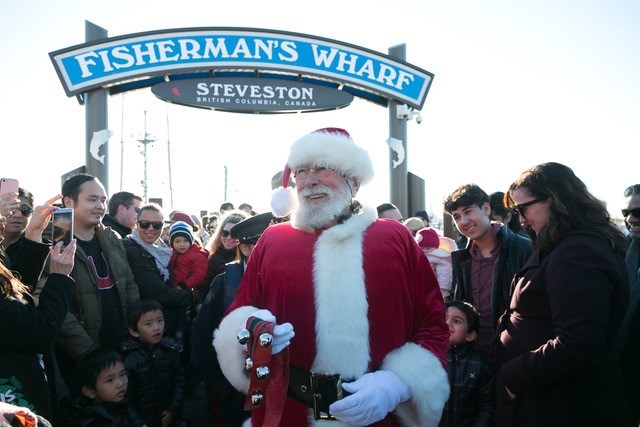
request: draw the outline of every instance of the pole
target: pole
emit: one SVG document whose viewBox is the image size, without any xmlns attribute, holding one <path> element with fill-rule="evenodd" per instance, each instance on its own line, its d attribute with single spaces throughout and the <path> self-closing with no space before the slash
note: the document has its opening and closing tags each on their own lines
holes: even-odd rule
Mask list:
<svg viewBox="0 0 640 427">
<path fill-rule="evenodd" d="M 171 163 L 171 152 L 170 147 L 169 124 L 168 103 L 169 102 L 165 103 L 166 111 L 167 135 L 167 149 L 168 167 L 169 179 L 170 201 L 170 205 L 172 209 L 174 205 L 173 194 L 172 180 Z"/>
<path fill-rule="evenodd" d="M 390 197 L 391 201 L 401 212 L 405 218 L 411 214 L 408 210 L 408 187 L 407 178 L 408 170 L 407 166 L 408 162 L 407 143 L 407 120 L 397 117 L 397 108 L 400 104 L 394 101 L 389 101 L 389 137 L 401 141 L 404 154 L 404 160 L 394 168 L 394 151 L 390 149 L 389 153 L 390 157 L 389 161 L 390 169 Z M 406 44 L 401 44 L 391 47 L 388 51 L 389 55 L 398 59 L 406 61 Z"/>
<path fill-rule="evenodd" d="M 109 193 L 108 170 L 108 145 L 106 141 L 98 147 L 94 147 L 94 153 L 92 153 L 91 144 L 95 132 L 106 130 L 108 126 L 107 90 L 103 89 L 95 89 L 84 94 L 85 114 L 86 158 L 86 168 L 88 173 L 98 178 L 103 184 L 108 195 Z M 106 30 L 88 21 L 85 21 L 85 39 L 87 42 L 105 39 L 109 36 Z"/>
<path fill-rule="evenodd" d="M 143 146 L 143 150 L 141 153 L 144 159 L 144 175 L 142 183 L 143 187 L 144 199 L 145 203 L 148 203 L 148 185 L 147 176 L 148 178 L 147 171 L 147 145 L 156 141 L 149 138 L 149 135 L 147 131 L 147 123 L 146 119 L 147 115 L 147 111 L 145 109 L 144 114 L 144 139 L 138 140 Z"/>
<path fill-rule="evenodd" d="M 123 189 L 123 185 L 124 155 L 124 93 L 122 93 L 121 96 L 121 148 L 120 152 L 121 156 L 120 169 L 120 191 L 124 190 Z"/>
</svg>

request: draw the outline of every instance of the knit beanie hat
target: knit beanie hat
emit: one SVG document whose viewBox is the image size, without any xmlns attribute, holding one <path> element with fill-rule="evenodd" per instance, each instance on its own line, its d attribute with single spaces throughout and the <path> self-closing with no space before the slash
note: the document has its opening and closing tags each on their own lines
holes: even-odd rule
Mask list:
<svg viewBox="0 0 640 427">
<path fill-rule="evenodd" d="M 426 227 L 417 231 L 415 238 L 417 242 L 421 248 L 438 248 L 440 244 L 440 239 L 435 229 L 430 227 Z"/>
<path fill-rule="evenodd" d="M 194 238 L 192 233 L 192 229 L 190 225 L 183 221 L 178 221 L 171 225 L 170 230 L 170 243 L 173 244 L 174 239 L 179 236 L 184 237 L 188 240 L 190 244 L 193 244 Z"/>
</svg>

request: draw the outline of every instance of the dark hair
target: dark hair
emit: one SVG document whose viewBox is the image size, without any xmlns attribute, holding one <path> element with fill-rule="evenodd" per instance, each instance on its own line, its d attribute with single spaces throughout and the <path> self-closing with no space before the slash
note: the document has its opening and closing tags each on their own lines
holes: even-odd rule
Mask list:
<svg viewBox="0 0 640 427">
<path fill-rule="evenodd" d="M 452 212 L 461 207 L 466 207 L 474 204 L 481 208 L 486 203 L 490 203 L 490 199 L 486 192 L 481 189 L 477 184 L 467 184 L 458 188 L 445 199 L 444 204 L 444 209 L 447 213 L 452 214 Z"/>
<path fill-rule="evenodd" d="M 141 202 L 143 201 L 142 197 L 129 192 L 124 191 L 113 194 L 109 199 L 108 204 L 108 212 L 110 216 L 115 216 L 117 213 L 119 205 L 124 205 L 127 209 L 133 204 L 133 200 L 138 200 Z"/>
<path fill-rule="evenodd" d="M 505 204 L 511 209 L 515 204 L 511 194 L 518 189 L 533 197 L 550 199 L 549 212 L 549 222 L 540 233 L 536 233 L 528 227 L 527 232 L 533 239 L 534 246 L 544 252 L 552 250 L 561 240 L 570 235 L 581 234 L 592 236 L 604 242 L 617 254 L 624 255 L 627 245 L 625 237 L 620 230 L 612 221 L 604 203 L 592 195 L 588 190 L 584 182 L 579 179 L 569 167 L 555 162 L 549 162 L 532 167 L 525 171 L 516 181 L 512 183 L 505 197 Z"/>
<path fill-rule="evenodd" d="M 137 215 L 138 220 L 140 218 L 143 212 L 148 210 L 150 211 L 154 211 L 160 213 L 163 217 L 164 219 L 164 215 L 162 213 L 160 205 L 156 203 L 149 203 L 140 207 L 140 208 Z"/>
<path fill-rule="evenodd" d="M 378 216 L 382 213 L 389 210 L 396 210 L 398 209 L 394 204 L 390 203 L 383 203 L 376 207 L 378 215 Z"/>
<path fill-rule="evenodd" d="M 79 382 L 81 387 L 88 387 L 94 390 L 96 389 L 97 379 L 101 371 L 107 368 L 114 366 L 119 362 L 123 363 L 122 357 L 114 351 L 96 350 L 87 354 L 79 362 L 76 371 L 76 377 Z"/>
<path fill-rule="evenodd" d="M 492 193 L 489 195 L 490 201 L 491 212 L 495 214 L 499 215 L 504 218 L 510 213 L 512 213 L 512 210 L 506 208 L 504 204 L 504 192 L 497 191 Z"/>
<path fill-rule="evenodd" d="M 28 200 L 30 206 L 33 207 L 34 205 L 34 198 L 33 194 L 29 191 L 21 187 L 19 187 L 18 193 L 18 197 L 24 198 Z"/>
<path fill-rule="evenodd" d="M 4 299 L 12 298 L 17 296 L 21 298 L 23 294 L 28 293 L 28 287 L 22 283 L 18 277 L 15 276 L 18 274 L 11 271 L 3 264 L 5 263 L 0 262 L 0 293 Z"/>
<path fill-rule="evenodd" d="M 462 311 L 465 316 L 467 321 L 468 327 L 467 333 L 478 332 L 479 322 L 479 314 L 475 307 L 471 304 L 465 301 L 455 300 L 451 300 L 446 303 L 446 308 L 453 307 L 457 308 Z"/>
<path fill-rule="evenodd" d="M 69 197 L 76 202 L 80 191 L 80 186 L 86 182 L 91 181 L 95 181 L 100 183 L 99 179 L 91 175 L 87 174 L 81 173 L 72 176 L 65 181 L 62 186 L 61 193 L 63 197 Z"/>
<path fill-rule="evenodd" d="M 634 194 L 640 194 L 640 184 L 636 184 L 626 188 L 624 191 L 624 197 L 629 197 Z"/>
<path fill-rule="evenodd" d="M 159 311 L 163 312 L 163 306 L 155 300 L 140 300 L 130 304 L 127 308 L 127 319 L 129 327 L 134 331 L 138 332 L 138 328 L 137 324 L 141 316 L 144 314 L 155 311 Z"/>
<path fill-rule="evenodd" d="M 229 202 L 223 202 L 220 206 L 219 210 L 220 212 L 224 211 L 233 210 L 234 208 L 233 204 Z"/>
<path fill-rule="evenodd" d="M 420 210 L 415 212 L 414 217 L 418 217 L 424 219 L 429 225 L 430 221 L 428 213 L 424 210 Z"/>
</svg>

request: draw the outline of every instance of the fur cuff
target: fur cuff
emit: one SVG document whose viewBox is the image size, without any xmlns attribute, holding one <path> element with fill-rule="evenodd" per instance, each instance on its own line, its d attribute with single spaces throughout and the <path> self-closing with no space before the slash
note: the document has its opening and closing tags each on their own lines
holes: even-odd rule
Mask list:
<svg viewBox="0 0 640 427">
<path fill-rule="evenodd" d="M 247 355 L 245 349 L 246 346 L 240 345 L 237 340 L 237 335 L 241 327 L 241 323 L 248 317 L 258 309 L 251 306 L 244 306 L 236 309 L 223 318 L 218 329 L 214 332 L 213 341 L 213 345 L 217 353 L 218 361 L 223 374 L 236 389 L 246 394 L 248 391 L 250 380 L 244 369 L 244 365 Z"/>
<path fill-rule="evenodd" d="M 384 359 L 381 369 L 393 371 L 409 386 L 412 394 L 411 399 L 399 405 L 394 412 L 400 419 L 403 425 L 407 426 L 424 427 L 437 426 L 441 417 L 444 406 L 449 397 L 449 386 L 446 372 L 438 358 L 429 351 L 415 343 L 408 343 L 390 353 Z"/>
</svg>

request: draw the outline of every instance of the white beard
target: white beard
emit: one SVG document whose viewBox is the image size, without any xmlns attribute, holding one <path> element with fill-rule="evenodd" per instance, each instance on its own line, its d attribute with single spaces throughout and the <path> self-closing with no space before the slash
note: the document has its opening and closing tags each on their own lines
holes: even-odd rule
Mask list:
<svg viewBox="0 0 640 427">
<path fill-rule="evenodd" d="M 352 199 L 351 188 L 346 183 L 336 190 L 332 190 L 326 186 L 319 184 L 312 188 L 304 188 L 298 195 L 298 208 L 292 215 L 295 223 L 303 226 L 307 226 L 317 230 L 325 228 L 347 211 L 351 203 Z M 305 198 L 308 196 L 325 192 L 330 200 L 326 203 L 319 205 L 309 203 Z"/>
</svg>

